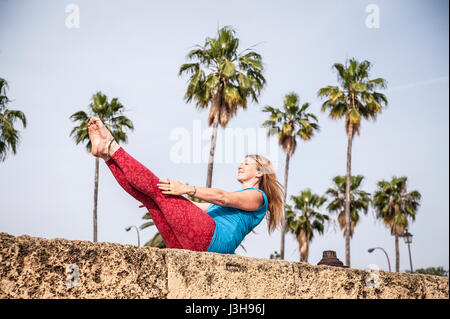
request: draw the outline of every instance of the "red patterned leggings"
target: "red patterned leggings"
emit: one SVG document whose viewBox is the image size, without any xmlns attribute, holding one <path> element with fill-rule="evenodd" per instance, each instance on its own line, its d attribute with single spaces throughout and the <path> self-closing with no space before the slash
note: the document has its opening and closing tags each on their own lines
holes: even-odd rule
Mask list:
<svg viewBox="0 0 450 319">
<path fill-rule="evenodd" d="M 215 230 L 215 221 L 205 212 L 185 197 L 178 195 L 166 195 L 161 192 L 157 185 L 159 182 L 159 178 L 143 165 L 136 160 L 120 147 L 111 157 L 106 163 L 119 184 L 131 195 L 140 202 L 147 208 L 167 247 L 197 251 L 206 251 L 209 246 Z"/>
</svg>

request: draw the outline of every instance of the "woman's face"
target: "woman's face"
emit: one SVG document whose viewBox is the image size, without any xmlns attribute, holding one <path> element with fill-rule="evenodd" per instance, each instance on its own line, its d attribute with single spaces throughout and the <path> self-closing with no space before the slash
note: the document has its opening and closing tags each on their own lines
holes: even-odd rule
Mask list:
<svg viewBox="0 0 450 319">
<path fill-rule="evenodd" d="M 256 160 L 250 157 L 246 157 L 240 164 L 238 167 L 238 175 L 237 180 L 242 183 L 243 182 L 256 178 L 259 173 L 257 166 Z"/>
</svg>

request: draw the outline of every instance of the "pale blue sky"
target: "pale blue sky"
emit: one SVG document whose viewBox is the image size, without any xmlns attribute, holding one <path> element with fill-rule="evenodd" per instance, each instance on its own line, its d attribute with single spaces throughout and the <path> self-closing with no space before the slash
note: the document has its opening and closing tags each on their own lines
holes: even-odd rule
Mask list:
<svg viewBox="0 0 450 319">
<path fill-rule="evenodd" d="M 411 248 L 414 268 L 437 266 L 449 267 L 449 196 L 448 1 L 349 1 L 153 1 L 22 1 L 0 0 L 0 76 L 9 82 L 10 109 L 21 109 L 28 118 L 28 127 L 21 131 L 21 142 L 16 156 L 10 155 L 0 166 L 0 192 L 1 196 L 0 231 L 16 235 L 24 234 L 48 238 L 61 237 L 76 240 L 92 240 L 92 222 L 94 158 L 68 136 L 74 124 L 68 119 L 71 114 L 88 106 L 92 94 L 100 90 L 110 97 L 117 97 L 126 107 L 126 115 L 136 124 L 125 149 L 159 176 L 199 185 L 205 185 L 207 163 L 177 164 L 170 161 L 170 151 L 175 142 L 169 138 L 174 129 L 181 128 L 192 131 L 195 119 L 201 121 L 202 130 L 206 129 L 207 112 L 196 112 L 194 105 L 183 102 L 186 80 L 177 76 L 178 69 L 192 45 L 202 44 L 207 36 L 214 36 L 218 26 L 233 25 L 244 49 L 258 42 L 256 49 L 263 57 L 267 86 L 260 97 L 260 105 L 252 104 L 229 123 L 230 128 L 257 129 L 267 116 L 259 110 L 265 105 L 280 106 L 286 93 L 294 90 L 319 118 L 321 132 L 310 142 L 300 144 L 291 162 L 288 195 L 296 194 L 307 187 L 322 195 L 331 184 L 331 179 L 338 174 L 345 174 L 346 140 L 343 121 L 332 121 L 320 111 L 321 102 L 316 96 L 318 88 L 336 83 L 336 75 L 330 67 L 336 62 L 344 63 L 347 58 L 367 59 L 373 63 L 372 77 L 384 77 L 390 88 L 385 92 L 390 104 L 376 122 L 362 122 L 361 137 L 356 137 L 353 146 L 352 173 L 365 175 L 364 190 L 374 192 L 378 180 L 404 175 L 408 177 L 408 187 L 422 192 L 422 204 L 409 230 L 415 235 Z M 136 244 L 136 233 L 124 231 L 125 226 L 142 224 L 143 209 L 138 208 L 139 203 L 120 188 L 103 162 L 100 169 L 99 212 L 99 241 Z M 369 214 L 362 216 L 351 243 L 352 267 L 364 269 L 368 264 L 378 264 L 383 271 L 387 269 L 386 257 L 379 251 L 369 254 L 366 249 L 376 246 L 385 248 L 394 266 L 394 239 L 385 226 L 375 219 L 371 208 Z M 236 254 L 267 259 L 280 245 L 280 231 L 269 236 L 264 220 L 243 242 L 247 252 L 238 247 Z M 323 250 L 335 250 L 340 260 L 345 261 L 345 245 L 342 233 L 332 222 L 322 236 L 316 236 L 310 246 L 310 264 L 318 264 Z M 232 191 L 240 188 L 236 179 L 237 163 L 215 165 L 212 186 Z M 80 29 L 66 28 L 66 4 L 77 4 L 80 10 Z M 380 28 L 367 29 L 365 8 L 370 4 L 376 4 L 380 10 Z M 293 235 L 286 235 L 286 260 L 298 261 L 298 245 Z M 409 269 L 407 245 L 400 241 L 400 270 Z M 279 150 L 277 174 L 282 182 L 284 154 Z M 149 239 L 156 231 L 147 229 L 141 233 L 143 241 Z M 207 149 L 208 139 L 201 145 Z"/>
</svg>

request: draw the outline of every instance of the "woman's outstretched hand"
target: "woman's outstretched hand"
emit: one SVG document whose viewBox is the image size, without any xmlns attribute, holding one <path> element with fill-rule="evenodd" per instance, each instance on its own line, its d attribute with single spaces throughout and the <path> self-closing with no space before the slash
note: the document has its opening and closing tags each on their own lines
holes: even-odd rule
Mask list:
<svg viewBox="0 0 450 319">
<path fill-rule="evenodd" d="M 163 194 L 170 195 L 182 195 L 188 192 L 187 185 L 184 184 L 180 182 L 168 179 L 166 180 L 159 180 L 160 184 L 157 184 L 158 188 L 162 191 Z"/>
</svg>

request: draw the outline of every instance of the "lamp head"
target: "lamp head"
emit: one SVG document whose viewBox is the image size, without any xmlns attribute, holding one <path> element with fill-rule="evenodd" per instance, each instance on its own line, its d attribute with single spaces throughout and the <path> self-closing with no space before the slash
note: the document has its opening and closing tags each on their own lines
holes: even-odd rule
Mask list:
<svg viewBox="0 0 450 319">
<path fill-rule="evenodd" d="M 412 239 L 413 235 L 407 231 L 409 230 L 407 229 L 405 229 L 405 233 L 403 235 L 404 240 L 406 244 L 410 244 L 412 243 Z"/>
</svg>

